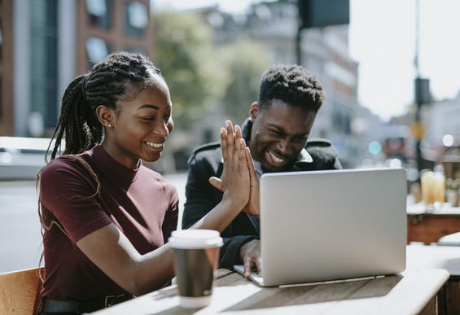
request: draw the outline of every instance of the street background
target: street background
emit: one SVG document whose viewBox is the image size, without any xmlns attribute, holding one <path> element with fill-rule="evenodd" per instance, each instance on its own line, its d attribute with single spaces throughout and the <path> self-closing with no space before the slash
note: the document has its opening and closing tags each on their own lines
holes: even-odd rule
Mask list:
<svg viewBox="0 0 460 315">
<path fill-rule="evenodd" d="M 326 138 L 336 147 L 343 168 L 401 167 L 407 170 L 408 190 L 417 201 L 421 197 L 420 176 L 425 169 L 435 170 L 440 175 L 446 165 L 445 179 L 451 180 L 450 191 L 460 191 L 460 68 L 460 41 L 455 40 L 460 21 L 460 0 L 374 0 L 195 0 L 130 0 L 120 1 L 98 0 L 1 0 L 0 7 L 0 272 L 37 266 L 42 251 L 36 187 L 33 180 L 44 163 L 43 159 L 60 114 L 61 100 L 68 85 L 75 77 L 86 73 L 110 53 L 123 50 L 146 54 L 160 68 L 171 93 L 175 126 L 161 160 L 147 166 L 165 175 L 178 189 L 183 208 L 187 160 L 196 147 L 219 139 L 219 130 L 228 118 L 239 125 L 247 118 L 250 104 L 257 99 L 261 75 L 273 64 L 299 64 L 316 74 L 327 96 L 316 118 L 310 138 Z M 339 12 L 342 19 L 324 19 L 333 23 L 313 23 L 314 18 L 327 16 Z"/>
</svg>

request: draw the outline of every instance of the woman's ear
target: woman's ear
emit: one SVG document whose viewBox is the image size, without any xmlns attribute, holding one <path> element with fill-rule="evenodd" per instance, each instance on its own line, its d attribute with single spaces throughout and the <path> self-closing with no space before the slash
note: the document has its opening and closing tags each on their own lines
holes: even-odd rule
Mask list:
<svg viewBox="0 0 460 315">
<path fill-rule="evenodd" d="M 250 118 L 253 123 L 259 111 L 258 104 L 257 102 L 253 102 L 251 105 L 250 110 Z"/>
<path fill-rule="evenodd" d="M 115 117 L 113 109 L 109 108 L 104 105 L 99 105 L 96 110 L 96 114 L 99 121 L 104 127 L 108 128 L 112 128 L 114 125 Z"/>
</svg>

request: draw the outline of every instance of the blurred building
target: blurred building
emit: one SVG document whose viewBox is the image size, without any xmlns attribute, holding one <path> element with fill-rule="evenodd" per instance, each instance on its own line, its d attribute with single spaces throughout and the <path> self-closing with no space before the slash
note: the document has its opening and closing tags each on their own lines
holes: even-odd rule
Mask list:
<svg viewBox="0 0 460 315">
<path fill-rule="evenodd" d="M 129 0 L 123 1 L 97 0 L 3 0 L 0 3 L 0 135 L 31 136 L 41 136 L 49 133 L 54 129 L 59 115 L 60 101 L 67 85 L 78 75 L 85 73 L 97 62 L 112 52 L 122 50 L 141 52 L 152 57 L 153 47 L 153 34 L 150 26 L 149 0 Z"/>
<path fill-rule="evenodd" d="M 384 128 L 384 122 L 367 108 L 359 106 L 352 121 L 353 139 L 355 143 L 354 148 L 356 151 L 354 156 L 359 156 L 361 160 L 357 163 L 355 163 L 355 166 L 373 166 L 383 164 L 385 158 L 382 151 L 384 135 L 382 131 Z"/>
<path fill-rule="evenodd" d="M 353 121 L 358 117 L 359 109 L 357 97 L 358 67 L 357 63 L 350 58 L 348 46 L 348 25 L 328 27 L 323 29 L 310 29 L 302 31 L 302 44 L 301 48 L 303 65 L 317 76 L 324 88 L 326 95 L 326 100 L 317 117 L 311 137 L 320 137 L 330 139 L 339 151 L 339 155 L 345 163 L 353 167 L 360 158 L 357 154 L 360 144 L 354 134 L 352 127 Z M 198 10 L 214 31 L 214 40 L 216 44 L 227 43 L 242 37 L 246 37 L 263 45 L 271 56 L 275 63 L 296 64 L 295 42 L 298 24 L 297 16 L 298 12 L 296 3 L 283 1 L 255 3 L 246 14 L 235 15 L 226 13 L 219 10 L 218 6 L 209 7 Z"/>
<path fill-rule="evenodd" d="M 460 147 L 460 125 L 458 122 L 460 115 L 460 91 L 456 98 L 451 100 L 446 100 L 435 102 L 428 106 L 422 107 L 422 117 L 425 128 L 425 135 L 423 142 L 423 148 L 431 154 L 430 158 L 434 160 L 438 160 L 440 156 L 446 152 L 451 147 Z"/>
<path fill-rule="evenodd" d="M 460 127 L 458 123 L 458 117 L 460 117 L 460 91 L 456 98 L 437 101 L 422 106 L 421 111 L 421 120 L 423 128 L 423 135 L 421 145 L 423 159 L 427 164 L 427 168 L 442 160 L 443 155 L 456 151 L 457 156 L 460 158 Z M 414 127 L 415 115 L 415 104 L 413 104 L 407 113 L 401 116 L 392 118 L 390 122 L 394 125 L 405 126 L 409 128 Z M 415 138 L 412 130 L 409 138 L 408 157 L 415 159 Z"/>
</svg>

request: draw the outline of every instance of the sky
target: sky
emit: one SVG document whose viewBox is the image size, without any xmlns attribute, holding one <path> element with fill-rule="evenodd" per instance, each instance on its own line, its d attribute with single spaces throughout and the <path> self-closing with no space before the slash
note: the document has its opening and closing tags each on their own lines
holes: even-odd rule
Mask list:
<svg viewBox="0 0 460 315">
<path fill-rule="evenodd" d="M 406 113 L 414 98 L 414 80 L 417 74 L 414 62 L 416 47 L 416 0 L 350 0 L 349 48 L 351 57 L 358 63 L 358 102 L 387 121 L 392 116 Z M 419 77 L 430 79 L 431 93 L 436 100 L 451 99 L 456 97 L 460 90 L 460 42 L 458 32 L 460 28 L 460 0 L 419 0 Z M 151 0 L 153 9 L 186 9 L 219 3 L 221 10 L 236 13 L 245 11 L 250 3 L 261 2 L 257 0 Z"/>
</svg>

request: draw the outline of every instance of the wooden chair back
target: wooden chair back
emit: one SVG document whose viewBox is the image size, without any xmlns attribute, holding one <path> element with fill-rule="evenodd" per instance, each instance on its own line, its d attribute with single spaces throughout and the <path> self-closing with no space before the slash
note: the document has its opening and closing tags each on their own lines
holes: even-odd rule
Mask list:
<svg viewBox="0 0 460 315">
<path fill-rule="evenodd" d="M 40 299 L 40 291 L 42 287 L 42 283 L 39 277 L 39 273 L 43 273 L 43 268 L 34 268 L 30 269 L 17 271 L 0 274 L 0 314 L 5 315 L 32 315 L 36 313 Z"/>
</svg>

